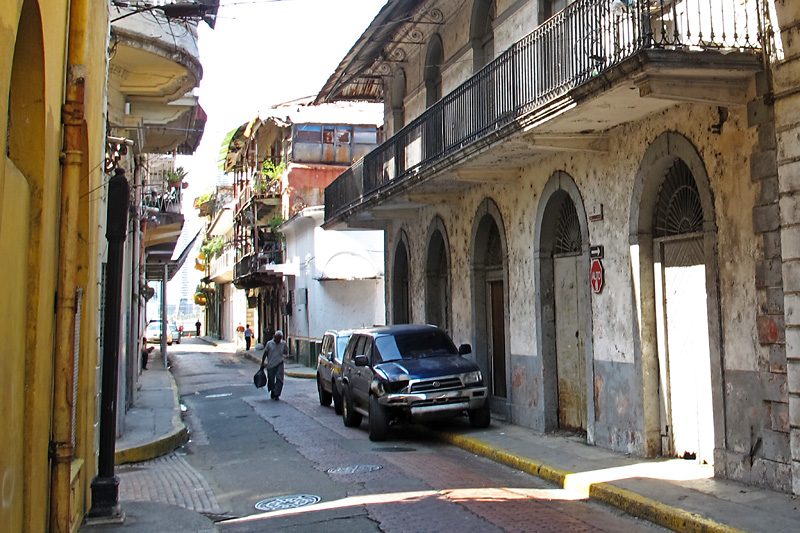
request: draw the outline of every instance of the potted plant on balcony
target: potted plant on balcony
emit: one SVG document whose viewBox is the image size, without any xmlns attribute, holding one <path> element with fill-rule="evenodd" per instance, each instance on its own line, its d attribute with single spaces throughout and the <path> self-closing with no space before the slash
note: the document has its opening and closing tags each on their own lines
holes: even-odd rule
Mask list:
<svg viewBox="0 0 800 533">
<path fill-rule="evenodd" d="M 183 167 L 178 167 L 173 170 L 168 170 L 165 174 L 167 181 L 171 188 L 176 189 L 179 187 L 184 188 L 184 189 L 188 187 L 188 183 L 182 182 L 188 173 Z"/>
<path fill-rule="evenodd" d="M 199 216 L 209 216 L 214 213 L 215 203 L 215 191 L 211 190 L 196 198 L 194 202 L 194 207 L 200 211 Z"/>
<path fill-rule="evenodd" d="M 260 194 L 266 194 L 271 192 L 279 194 L 282 177 L 287 168 L 284 161 L 276 165 L 273 160 L 265 160 L 262 166 L 261 172 L 256 175 L 254 186 L 254 190 Z"/>
</svg>

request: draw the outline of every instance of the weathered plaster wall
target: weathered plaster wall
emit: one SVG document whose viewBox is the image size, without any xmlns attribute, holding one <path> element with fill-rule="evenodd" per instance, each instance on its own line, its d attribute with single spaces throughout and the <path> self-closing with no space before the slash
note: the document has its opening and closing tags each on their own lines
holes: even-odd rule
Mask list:
<svg viewBox="0 0 800 533">
<path fill-rule="evenodd" d="M 606 134 L 607 153 L 571 152 L 538 159 L 525 168 L 518 183 L 503 184 L 487 173 L 486 182 L 470 189 L 455 201 L 427 206 L 414 216 L 394 224 L 387 234 L 387 249 L 393 254 L 401 227 L 408 236 L 413 320 L 424 321 L 424 267 L 426 230 L 435 215 L 444 220 L 451 249 L 453 332 L 456 342 L 478 343 L 473 334 L 471 263 L 474 253 L 471 233 L 477 207 L 488 196 L 498 205 L 507 232 L 509 399 L 512 421 L 543 430 L 544 410 L 541 391 L 542 370 L 540 349 L 537 345 L 533 244 L 536 230 L 535 221 L 542 189 L 553 172 L 563 171 L 573 178 L 585 204 L 602 203 L 604 208 L 604 220 L 588 224 L 590 243 L 605 246 L 606 287 L 602 293 L 592 297 L 592 329 L 595 420 L 590 420 L 597 445 L 628 452 L 644 453 L 641 370 L 637 366 L 636 313 L 629 236 L 630 209 L 634 179 L 648 146 L 664 131 L 674 131 L 686 137 L 696 148 L 710 177 L 718 235 L 719 271 L 719 298 L 712 296 L 711 303 L 720 307 L 725 371 L 745 371 L 736 384 L 750 400 L 727 411 L 731 435 L 750 436 L 750 425 L 742 422 L 765 415 L 758 399 L 761 395 L 756 362 L 767 353 L 756 342 L 755 258 L 761 247 L 752 230 L 752 209 L 757 199 L 757 187 L 750 181 L 749 162 L 755 135 L 748 129 L 745 110 L 731 108 L 719 134 L 711 128 L 721 120 L 717 107 L 681 105 L 641 122 L 621 127 Z M 386 259 L 390 270 L 393 256 Z"/>
</svg>

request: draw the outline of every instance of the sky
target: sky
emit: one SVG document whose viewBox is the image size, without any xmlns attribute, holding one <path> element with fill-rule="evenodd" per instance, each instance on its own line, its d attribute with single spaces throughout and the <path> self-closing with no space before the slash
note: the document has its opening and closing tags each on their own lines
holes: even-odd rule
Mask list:
<svg viewBox="0 0 800 533">
<path fill-rule="evenodd" d="M 189 186 L 184 192 L 183 213 L 185 217 L 184 234 L 175 251 L 180 251 L 202 225 L 192 205 L 194 198 L 203 194 L 214 186 L 218 173 L 217 161 L 221 144 L 226 133 L 274 105 L 317 93 L 387 0 L 222 0 L 214 30 L 203 23 L 198 26 L 200 59 L 203 69 L 203 80 L 195 91 L 208 118 L 202 140 L 194 156 L 180 156 L 177 164 L 187 169 Z M 168 301 L 177 303 L 179 296 L 179 274 L 168 287 Z M 193 268 L 194 259 L 192 255 L 184 268 L 190 268 L 198 283 L 202 273 Z"/>
</svg>

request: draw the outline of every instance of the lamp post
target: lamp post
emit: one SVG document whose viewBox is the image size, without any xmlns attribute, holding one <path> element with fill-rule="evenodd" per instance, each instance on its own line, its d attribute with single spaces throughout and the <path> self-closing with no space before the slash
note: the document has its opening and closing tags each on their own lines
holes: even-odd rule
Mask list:
<svg viewBox="0 0 800 533">
<path fill-rule="evenodd" d="M 106 236 L 108 241 L 108 253 L 103 343 L 102 377 L 99 450 L 98 459 L 98 474 L 91 482 L 92 498 L 92 506 L 89 512 L 89 518 L 124 519 L 118 504 L 118 492 L 119 480 L 114 471 L 116 428 L 116 415 L 119 354 L 121 297 L 124 247 L 128 226 L 129 194 L 129 185 L 123 169 L 117 168 L 109 183 L 108 195 Z"/>
</svg>

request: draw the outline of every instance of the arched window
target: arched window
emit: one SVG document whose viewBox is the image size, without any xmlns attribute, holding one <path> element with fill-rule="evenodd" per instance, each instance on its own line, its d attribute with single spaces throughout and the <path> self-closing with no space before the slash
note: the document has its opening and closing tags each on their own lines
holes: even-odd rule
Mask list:
<svg viewBox="0 0 800 533">
<path fill-rule="evenodd" d="M 494 56 L 493 24 L 496 15 L 494 0 L 474 0 L 470 32 L 470 40 L 473 53 L 473 71 L 477 72 L 492 60 Z"/>
<path fill-rule="evenodd" d="M 430 107 L 442 97 L 442 79 L 441 68 L 444 59 L 443 48 L 441 38 L 438 34 L 432 36 L 428 47 L 425 64 L 424 75 L 426 98 L 426 107 Z"/>
<path fill-rule="evenodd" d="M 392 117 L 393 121 L 392 125 L 395 135 L 405 124 L 405 115 L 404 102 L 406 94 L 406 77 L 404 69 L 398 69 L 392 80 L 391 89 L 391 101 Z"/>
</svg>

